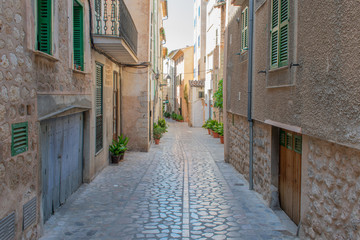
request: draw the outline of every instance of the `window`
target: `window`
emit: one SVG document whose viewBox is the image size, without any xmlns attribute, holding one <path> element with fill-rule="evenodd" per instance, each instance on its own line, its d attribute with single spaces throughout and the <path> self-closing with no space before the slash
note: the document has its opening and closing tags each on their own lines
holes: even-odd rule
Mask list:
<svg viewBox="0 0 360 240">
<path fill-rule="evenodd" d="M 288 42 L 289 20 L 289 7 L 288 0 L 273 0 L 272 3 L 271 29 L 271 58 L 270 60 L 271 64 L 271 68 L 276 68 L 288 65 Z"/>
<path fill-rule="evenodd" d="M 199 91 L 198 94 L 198 98 L 204 98 L 204 92 L 203 91 Z"/>
<path fill-rule="evenodd" d="M 248 50 L 248 7 L 247 7 L 242 11 L 241 18 L 242 22 L 241 39 L 241 52 Z"/>
<path fill-rule="evenodd" d="M 12 124 L 12 135 L 11 152 L 12 156 L 14 156 L 27 151 L 28 149 L 28 122 L 24 122 L 22 123 Z"/>
<path fill-rule="evenodd" d="M 83 24 L 83 7 L 76 0 L 74 1 L 73 10 L 73 49 L 74 53 L 73 57 L 74 63 L 74 69 L 84 71 L 84 53 Z"/>
<path fill-rule="evenodd" d="M 51 16 L 52 10 L 52 4 L 51 0 L 38 0 L 37 3 L 37 17 L 38 15 L 37 24 L 37 50 L 48 54 L 52 54 L 52 48 L 51 50 L 52 42 L 52 14 Z"/>
<path fill-rule="evenodd" d="M 95 109 L 96 121 L 96 148 L 96 153 L 100 151 L 103 147 L 103 65 L 96 63 L 96 97 L 95 95 L 96 101 L 95 100 L 96 105 Z"/>
</svg>

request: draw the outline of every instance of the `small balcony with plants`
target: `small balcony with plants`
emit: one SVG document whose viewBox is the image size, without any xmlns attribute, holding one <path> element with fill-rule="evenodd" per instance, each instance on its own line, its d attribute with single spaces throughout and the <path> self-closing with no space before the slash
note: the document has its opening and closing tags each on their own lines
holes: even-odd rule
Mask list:
<svg viewBox="0 0 360 240">
<path fill-rule="evenodd" d="M 132 17 L 128 9 L 123 0 L 95 0 L 94 12 L 95 12 L 94 20 L 93 37 L 95 47 L 111 57 L 121 63 L 137 63 L 137 56 L 138 32 Z"/>
</svg>

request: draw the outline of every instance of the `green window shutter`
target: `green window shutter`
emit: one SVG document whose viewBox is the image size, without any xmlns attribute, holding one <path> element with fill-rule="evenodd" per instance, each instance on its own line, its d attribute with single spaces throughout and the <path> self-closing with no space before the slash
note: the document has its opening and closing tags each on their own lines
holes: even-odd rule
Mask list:
<svg viewBox="0 0 360 240">
<path fill-rule="evenodd" d="M 289 32 L 289 0 L 273 0 L 272 2 L 271 33 L 271 68 L 275 68 L 284 66 L 288 65 L 288 42 L 289 36 L 288 38 Z"/>
<path fill-rule="evenodd" d="M 28 149 L 28 122 L 26 122 L 22 123 L 12 124 L 12 137 L 11 152 L 12 156 L 14 156 L 27 151 Z"/>
<path fill-rule="evenodd" d="M 80 6 L 74 6 L 73 13 L 73 41 L 74 61 L 74 69 L 80 70 L 83 71 L 84 69 L 84 55 L 83 24 L 83 8 Z"/>
<path fill-rule="evenodd" d="M 241 18 L 242 23 L 241 28 L 241 35 L 242 33 L 241 40 L 241 51 L 243 51 L 247 50 L 248 46 L 248 8 L 246 7 L 242 12 L 241 16 L 242 20 Z"/>
<path fill-rule="evenodd" d="M 302 154 L 302 136 L 296 135 L 294 137 L 294 151 L 300 154 Z"/>
<path fill-rule="evenodd" d="M 96 124 L 95 122 L 96 128 L 96 152 L 99 152 L 103 147 L 103 65 L 97 63 L 96 66 L 96 92 L 95 101 L 96 107 L 95 105 Z"/>
<path fill-rule="evenodd" d="M 245 44 L 244 48 L 248 48 L 248 24 L 249 20 L 248 16 L 249 18 L 248 13 L 248 8 L 246 8 L 245 11 L 245 27 L 244 32 L 245 32 L 244 36 L 245 38 Z"/>
<path fill-rule="evenodd" d="M 52 9 L 52 1 L 50 0 L 38 0 L 38 20 L 37 25 L 38 23 L 37 30 L 37 50 L 49 54 L 51 54 L 52 39 L 52 15 L 51 17 Z"/>
<path fill-rule="evenodd" d="M 245 38 L 244 36 L 245 32 L 244 34 L 245 22 L 245 15 L 243 11 L 241 14 L 242 18 L 241 16 L 242 25 L 241 38 L 241 49 L 242 51 L 245 47 L 243 46 L 245 46 L 244 42 Z"/>
<path fill-rule="evenodd" d="M 281 130 L 280 131 L 280 145 L 284 147 L 286 146 L 286 136 L 285 138 L 286 134 L 285 131 Z"/>
<path fill-rule="evenodd" d="M 287 133 L 286 136 L 286 147 L 291 150 L 293 149 L 293 135 L 291 133 Z"/>
<path fill-rule="evenodd" d="M 277 68 L 278 66 L 278 50 L 279 40 L 278 42 L 279 36 L 278 38 L 279 30 L 279 0 L 272 0 L 272 8 L 271 27 L 271 58 L 270 60 L 271 64 L 271 68 Z"/>
<path fill-rule="evenodd" d="M 279 67 L 285 66 L 288 65 L 288 38 L 289 20 L 288 22 L 289 16 L 289 7 L 288 0 L 281 0 L 280 21 L 279 45 Z"/>
</svg>

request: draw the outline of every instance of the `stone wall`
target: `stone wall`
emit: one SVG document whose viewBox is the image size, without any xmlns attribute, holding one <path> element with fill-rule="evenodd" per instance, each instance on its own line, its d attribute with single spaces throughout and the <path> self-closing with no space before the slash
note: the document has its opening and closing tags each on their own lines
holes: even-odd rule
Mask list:
<svg viewBox="0 0 360 240">
<path fill-rule="evenodd" d="M 306 238 L 315 239 L 360 239 L 360 151 L 318 139 L 309 137 L 304 139 L 303 162 L 304 170 L 302 174 L 303 178 L 302 213 L 302 233 Z"/>
<path fill-rule="evenodd" d="M 25 5 L 19 0 L 13 1 L 1 1 L 0 8 L 0 100 L 0 196 L 0 220 L 15 211 L 15 217 L 16 239 L 20 239 L 22 235 L 27 239 L 35 239 L 38 235 L 36 224 L 22 232 L 22 219 L 23 215 L 22 210 L 23 205 L 37 195 L 37 207 L 39 210 L 39 204 L 38 171 L 39 167 L 37 150 L 38 148 L 38 126 L 36 122 L 36 87 L 33 74 L 34 70 L 33 58 L 31 53 L 27 51 L 25 39 L 26 26 L 25 21 Z M 28 122 L 28 151 L 12 157 L 11 150 L 11 128 L 13 123 Z"/>
<path fill-rule="evenodd" d="M 271 176 L 271 127 L 259 122 L 254 122 L 253 167 L 253 176 L 254 190 L 261 194 L 265 201 L 270 205 L 271 192 L 270 194 Z M 246 117 L 228 113 L 228 120 L 230 145 L 229 154 L 230 155 L 229 162 L 249 181 L 249 125 Z"/>
</svg>

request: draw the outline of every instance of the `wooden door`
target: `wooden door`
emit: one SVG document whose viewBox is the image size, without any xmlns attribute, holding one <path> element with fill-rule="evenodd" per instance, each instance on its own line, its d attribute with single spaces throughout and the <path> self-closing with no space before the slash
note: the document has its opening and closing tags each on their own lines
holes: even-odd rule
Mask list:
<svg viewBox="0 0 360 240">
<path fill-rule="evenodd" d="M 49 219 L 52 214 L 79 188 L 82 183 L 82 174 L 83 166 L 82 162 L 83 126 L 82 113 L 79 113 L 64 117 L 51 119 L 41 122 L 41 154 L 42 176 L 42 196 L 43 216 L 44 222 Z"/>
<path fill-rule="evenodd" d="M 279 187 L 280 203 L 281 207 L 288 216 L 298 225 L 300 220 L 301 180 L 301 165 L 302 143 L 302 139 L 301 135 L 295 133 L 290 131 L 280 130 L 280 162 L 279 166 L 280 170 L 279 183 Z"/>
</svg>

